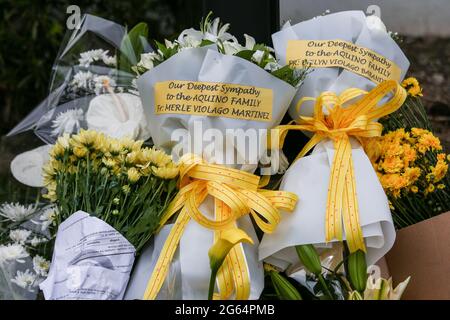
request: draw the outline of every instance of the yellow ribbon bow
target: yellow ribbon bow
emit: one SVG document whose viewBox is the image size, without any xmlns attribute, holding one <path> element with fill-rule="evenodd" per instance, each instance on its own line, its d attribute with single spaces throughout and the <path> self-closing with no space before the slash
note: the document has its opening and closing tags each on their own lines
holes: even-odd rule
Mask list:
<svg viewBox="0 0 450 320">
<path fill-rule="evenodd" d="M 342 240 L 342 219 L 344 224 L 349 250 L 353 252 L 359 249 L 366 251 L 359 219 L 359 215 L 350 136 L 357 139 L 381 136 L 383 126 L 375 120 L 398 110 L 406 99 L 407 93 L 396 81 L 390 80 L 381 83 L 368 93 L 360 89 L 352 88 L 345 90 L 339 96 L 332 92 L 324 92 L 317 98 L 302 98 L 297 105 L 297 112 L 305 101 L 315 100 L 314 117 L 301 117 L 293 124 L 278 126 L 276 131 L 279 135 L 280 147 L 281 148 L 289 130 L 302 130 L 314 132 L 313 136 L 298 155 L 295 161 L 307 154 L 311 149 L 324 139 L 333 139 L 335 151 L 331 171 L 328 191 L 325 224 L 326 228 L 326 241 L 328 242 L 334 239 Z M 392 99 L 381 105 L 377 104 L 387 96 L 391 91 L 393 94 Z M 324 106 L 329 114 L 324 114 Z"/>
<path fill-rule="evenodd" d="M 146 300 L 155 299 L 167 275 L 171 261 L 188 222 L 192 219 L 204 227 L 214 231 L 216 243 L 224 237 L 223 243 L 229 243 L 231 238 L 238 239 L 232 242 L 234 246 L 229 252 L 217 276 L 217 280 L 221 299 L 229 299 L 234 292 L 236 300 L 248 299 L 250 292 L 250 279 L 247 264 L 242 245 L 234 245 L 242 241 L 250 242 L 248 237 L 242 237 L 242 230 L 238 229 L 236 222 L 240 217 L 250 214 L 261 230 L 268 233 L 273 232 L 281 218 L 279 210 L 293 211 L 297 201 L 297 196 L 293 193 L 281 191 L 258 190 L 260 177 L 243 171 L 207 163 L 201 158 L 192 154 L 186 154 L 180 161 L 179 192 L 166 211 L 161 221 L 161 227 L 175 214 L 180 212 L 163 247 L 162 251 L 147 286 L 144 296 Z M 200 212 L 199 207 L 209 195 L 213 197 L 215 206 L 215 219 L 213 220 L 205 216 Z M 213 250 L 230 250 L 225 246 L 215 245 Z M 236 237 L 230 237 L 235 230 Z"/>
</svg>

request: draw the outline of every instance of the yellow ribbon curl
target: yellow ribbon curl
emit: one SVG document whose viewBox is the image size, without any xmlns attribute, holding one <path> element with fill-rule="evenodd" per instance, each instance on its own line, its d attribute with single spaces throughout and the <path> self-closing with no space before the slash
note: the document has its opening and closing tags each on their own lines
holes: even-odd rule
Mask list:
<svg viewBox="0 0 450 320">
<path fill-rule="evenodd" d="M 179 192 L 169 206 L 162 219 L 160 225 L 162 226 L 174 215 L 179 212 L 178 216 L 165 243 L 147 286 L 144 296 L 145 301 L 155 299 L 162 286 L 167 274 L 172 260 L 187 223 L 192 219 L 206 228 L 213 230 L 216 243 L 223 238 L 223 243 L 229 243 L 230 236 L 234 230 L 237 235 L 233 238 L 245 240 L 242 236 L 242 230 L 238 229 L 236 222 L 241 217 L 250 214 L 261 230 L 267 233 L 273 232 L 281 218 L 279 210 L 293 211 L 298 199 L 294 193 L 280 191 L 258 190 L 260 177 L 243 171 L 207 163 L 201 158 L 192 154 L 186 154 L 180 161 Z M 234 297 L 239 300 L 248 299 L 250 292 L 250 277 L 242 244 L 233 242 L 234 246 L 227 255 L 217 277 L 219 292 L 218 299 L 229 299 L 234 292 Z M 215 220 L 210 219 L 200 212 L 199 207 L 209 195 L 213 197 L 215 206 Z M 222 250 L 220 245 L 216 245 L 213 250 Z"/>
<path fill-rule="evenodd" d="M 332 92 L 324 92 L 315 99 L 309 97 L 301 99 L 297 105 L 297 112 L 305 101 L 315 101 L 313 117 L 300 117 L 295 124 L 282 125 L 275 128 L 279 138 L 281 149 L 289 130 L 301 130 L 313 132 L 313 136 L 298 155 L 294 162 L 305 155 L 322 140 L 331 139 L 334 143 L 335 152 L 331 170 L 328 191 L 325 223 L 326 227 L 326 241 L 329 242 L 334 239 L 342 240 L 342 223 L 344 224 L 349 250 L 353 252 L 359 249 L 366 251 L 361 227 L 359 221 L 359 213 L 350 137 L 354 137 L 361 142 L 361 138 L 377 137 L 381 135 L 383 126 L 375 120 L 398 110 L 406 99 L 407 93 L 396 81 L 389 80 L 381 83 L 369 92 L 354 88 L 347 89 L 338 95 Z M 393 93 L 392 99 L 381 105 L 377 104 L 391 92 Z M 329 113 L 324 115 L 324 107 Z"/>
</svg>

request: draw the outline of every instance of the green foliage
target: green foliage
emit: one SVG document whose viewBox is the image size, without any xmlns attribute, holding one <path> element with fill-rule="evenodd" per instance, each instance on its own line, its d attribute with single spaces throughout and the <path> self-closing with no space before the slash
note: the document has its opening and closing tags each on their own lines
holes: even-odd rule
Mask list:
<svg viewBox="0 0 450 320">
<path fill-rule="evenodd" d="M 144 52 L 144 50 L 149 33 L 148 26 L 146 23 L 141 22 L 131 29 L 128 33 L 123 39 L 121 45 L 119 64 L 119 69 L 127 72 L 131 73 L 132 71 L 131 67 L 137 64 L 140 60 L 140 54 Z"/>
</svg>

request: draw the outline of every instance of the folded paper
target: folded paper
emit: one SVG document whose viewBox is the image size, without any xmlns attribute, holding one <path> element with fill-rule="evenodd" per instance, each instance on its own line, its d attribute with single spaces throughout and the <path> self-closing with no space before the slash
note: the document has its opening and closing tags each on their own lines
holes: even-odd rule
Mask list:
<svg viewBox="0 0 450 320">
<path fill-rule="evenodd" d="M 57 232 L 51 265 L 47 279 L 41 283 L 40 287 L 44 294 L 45 299 L 50 300 L 122 300 L 134 261 L 135 249 L 121 234 L 105 222 L 82 211 L 78 211 L 61 223 Z"/>
</svg>

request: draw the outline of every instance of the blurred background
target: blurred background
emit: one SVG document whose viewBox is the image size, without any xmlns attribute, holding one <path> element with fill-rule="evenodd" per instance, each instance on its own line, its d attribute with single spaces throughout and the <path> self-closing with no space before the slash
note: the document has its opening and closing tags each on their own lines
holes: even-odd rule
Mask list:
<svg viewBox="0 0 450 320">
<path fill-rule="evenodd" d="M 425 103 L 435 130 L 450 151 L 450 2 L 446 0 L 340 0 L 206 0 L 139 0 L 117 1 L 94 0 L 74 1 L 58 0 L 48 1 L 24 0 L 0 0 L 0 140 L 0 203 L 3 195 L 8 195 L 13 187 L 9 173 L 9 164 L 12 158 L 20 152 L 31 149 L 39 144 L 31 133 L 22 137 L 7 138 L 3 136 L 46 97 L 52 65 L 66 30 L 66 21 L 69 15 L 66 10 L 69 5 L 77 4 L 83 13 L 90 13 L 130 27 L 142 21 L 147 22 L 150 28 L 150 37 L 155 39 L 172 38 L 180 31 L 191 26 L 198 27 L 201 18 L 211 10 L 224 21 L 231 23 L 231 32 L 236 35 L 247 33 L 255 36 L 258 41 L 270 42 L 270 35 L 279 29 L 281 24 L 290 19 L 294 23 L 328 12 L 357 9 L 380 15 L 388 29 L 403 36 L 403 41 L 400 45 L 411 62 L 410 75 L 416 77 L 423 86 Z"/>
</svg>

